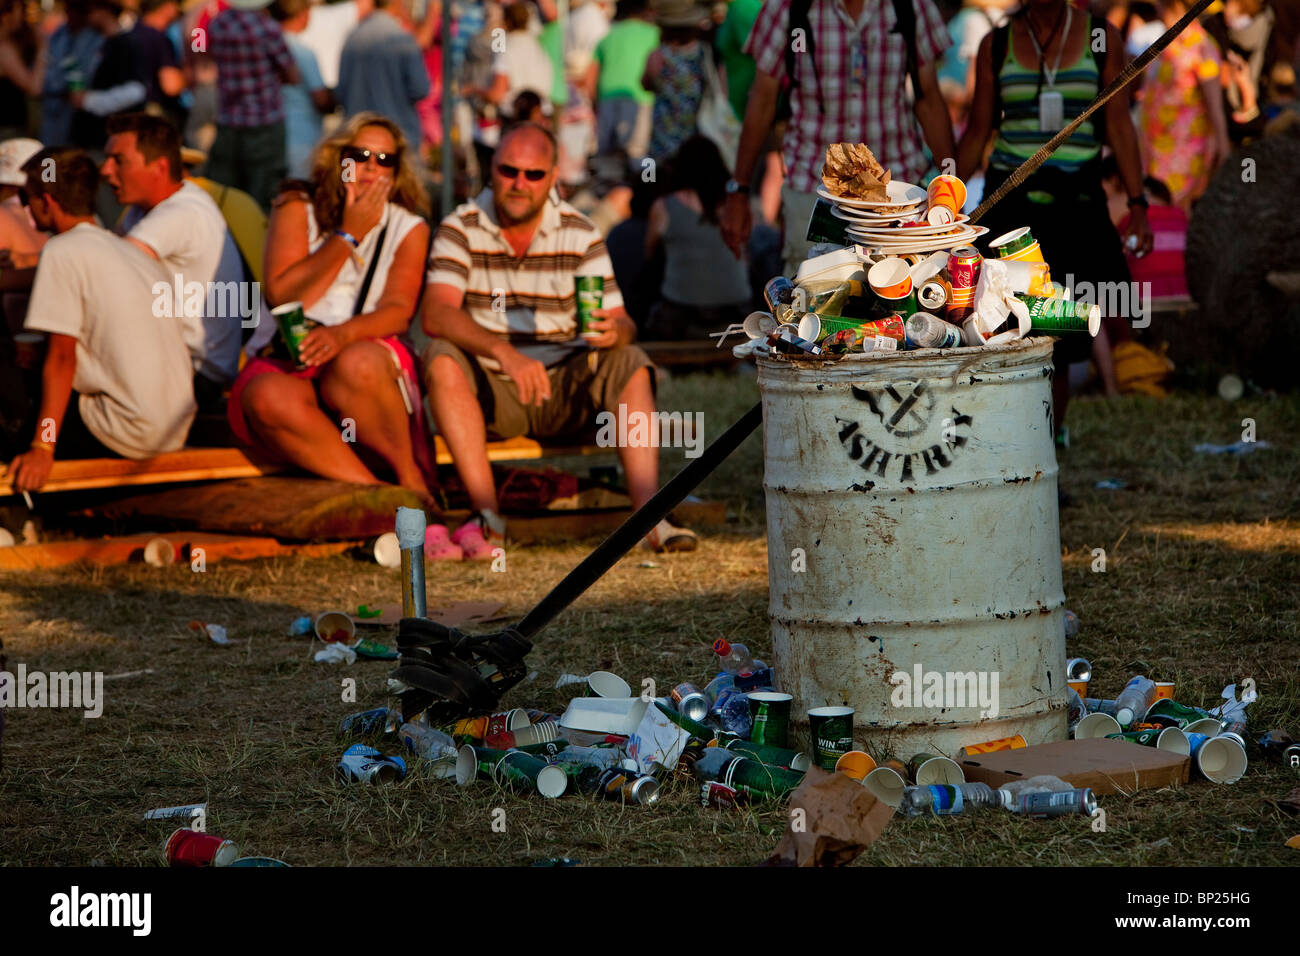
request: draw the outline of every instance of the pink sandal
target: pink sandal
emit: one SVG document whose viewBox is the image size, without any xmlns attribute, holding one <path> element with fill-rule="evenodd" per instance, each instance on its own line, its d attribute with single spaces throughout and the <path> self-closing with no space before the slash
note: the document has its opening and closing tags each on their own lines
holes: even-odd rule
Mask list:
<svg viewBox="0 0 1300 956">
<path fill-rule="evenodd" d="M 431 524 L 426 527 L 424 549 L 426 560 L 435 561 L 460 561 L 464 559 L 464 553 L 461 548 L 453 542 L 447 528 L 443 525 Z"/>
<path fill-rule="evenodd" d="M 481 516 L 475 515 L 459 528 L 451 537 L 451 541 L 463 551 L 465 560 L 484 561 L 493 559 L 495 550 L 504 547 L 505 541 L 503 536 L 497 534 L 486 527 L 486 523 Z"/>
</svg>

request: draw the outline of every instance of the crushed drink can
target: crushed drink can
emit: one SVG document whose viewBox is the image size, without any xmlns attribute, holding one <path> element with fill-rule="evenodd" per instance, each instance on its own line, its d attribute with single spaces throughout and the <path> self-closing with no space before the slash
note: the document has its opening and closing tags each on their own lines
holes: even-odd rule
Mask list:
<svg viewBox="0 0 1300 956">
<path fill-rule="evenodd" d="M 701 787 L 701 805 L 706 808 L 721 809 L 736 809 L 747 802 L 747 795 L 743 792 L 719 782 L 712 781 L 704 783 Z"/>
<path fill-rule="evenodd" d="M 620 800 L 626 804 L 654 804 L 659 798 L 659 783 L 653 776 L 641 775 L 637 772 L 621 768 L 611 768 L 600 773 L 596 780 L 596 792 L 605 799 Z"/>
<path fill-rule="evenodd" d="M 380 751 L 362 744 L 357 744 L 348 748 L 337 766 L 337 776 L 343 782 L 359 782 L 377 784 L 385 784 L 397 782 L 406 776 L 406 762 L 399 756 L 383 756 Z"/>
<path fill-rule="evenodd" d="M 383 735 L 396 735 L 403 722 L 400 712 L 389 708 L 379 708 L 352 714 L 341 720 L 338 729 L 338 736 L 365 737 L 373 737 Z"/>
<path fill-rule="evenodd" d="M 688 682 L 680 684 L 673 688 L 670 694 L 670 699 L 679 713 L 694 721 L 703 721 L 708 714 L 709 706 L 709 701 L 705 694 L 694 684 Z"/>
<path fill-rule="evenodd" d="M 1077 814 L 1091 816 L 1098 804 L 1091 788 L 1076 788 L 1067 791 L 1028 793 L 1021 795 L 1017 807 L 1017 812 L 1036 819 Z"/>
<path fill-rule="evenodd" d="M 1264 755 L 1273 759 L 1280 759 L 1284 766 L 1293 767 L 1300 767 L 1300 745 L 1284 730 L 1274 729 L 1262 736 L 1258 742 L 1260 748 Z"/>
<path fill-rule="evenodd" d="M 174 866 L 198 867 L 205 866 L 228 866 L 238 858 L 238 849 L 232 841 L 201 831 L 183 828 L 175 831 L 170 835 L 164 846 L 164 855 L 169 865 Z"/>
</svg>

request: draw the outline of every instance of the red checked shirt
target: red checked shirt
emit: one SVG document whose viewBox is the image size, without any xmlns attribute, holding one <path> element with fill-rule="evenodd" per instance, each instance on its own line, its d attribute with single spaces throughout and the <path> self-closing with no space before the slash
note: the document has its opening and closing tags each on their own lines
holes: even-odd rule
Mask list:
<svg viewBox="0 0 1300 956">
<path fill-rule="evenodd" d="M 213 18 L 208 28 L 208 51 L 218 66 L 218 123 L 225 126 L 245 128 L 271 125 L 285 118 L 280 86 L 294 63 L 279 25 L 262 12 L 230 8 Z"/>
<path fill-rule="evenodd" d="M 813 0 L 809 14 L 817 71 L 798 61 L 808 53 L 795 51 L 797 86 L 791 90 L 791 118 L 782 147 L 791 189 L 812 193 L 820 182 L 826 147 L 837 142 L 865 143 L 895 180 L 918 183 L 928 168 L 920 133 L 907 97 L 906 45 L 902 36 L 894 32 L 896 18 L 892 0 L 866 0 L 856 24 L 848 15 L 841 0 Z M 791 0 L 764 0 L 744 50 L 755 58 L 757 68 L 780 81 L 785 78 L 785 48 L 792 40 L 788 25 Z M 937 60 L 950 43 L 948 32 L 932 0 L 916 0 L 916 47 L 920 67 Z"/>
</svg>

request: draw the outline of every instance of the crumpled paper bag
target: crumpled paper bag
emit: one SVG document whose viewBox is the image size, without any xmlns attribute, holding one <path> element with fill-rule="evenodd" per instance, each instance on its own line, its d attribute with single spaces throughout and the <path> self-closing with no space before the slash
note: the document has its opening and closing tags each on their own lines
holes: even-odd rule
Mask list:
<svg viewBox="0 0 1300 956">
<path fill-rule="evenodd" d="M 880 835 L 894 813 L 894 809 L 878 799 L 858 781 L 842 773 L 828 773 L 814 766 L 807 771 L 804 782 L 790 797 L 787 829 L 766 866 L 843 866 L 853 861 Z"/>
<path fill-rule="evenodd" d="M 1005 265 L 997 259 L 985 259 L 982 265 L 974 300 L 974 313 L 963 325 L 968 345 L 996 345 L 1022 338 L 1030 331 L 1029 306 L 1016 296 Z M 993 331 L 1003 324 L 1011 314 L 1015 316 L 1019 328 L 992 335 Z"/>
</svg>

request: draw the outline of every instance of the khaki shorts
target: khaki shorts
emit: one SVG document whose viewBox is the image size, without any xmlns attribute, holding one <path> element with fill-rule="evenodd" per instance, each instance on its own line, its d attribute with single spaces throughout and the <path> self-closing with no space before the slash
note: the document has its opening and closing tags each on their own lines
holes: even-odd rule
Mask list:
<svg viewBox="0 0 1300 956">
<path fill-rule="evenodd" d="M 478 360 L 445 339 L 432 339 L 421 358 L 426 393 L 432 393 L 431 369 L 437 356 L 449 356 L 460 367 L 483 412 L 489 436 L 500 440 L 525 435 L 536 438 L 591 438 L 597 413 L 603 410 L 617 412 L 618 399 L 634 375 L 642 368 L 651 369 L 650 382 L 654 389 L 653 364 L 644 351 L 635 345 L 582 352 L 548 370 L 552 397 L 541 405 L 525 406 L 520 402 L 515 382 L 499 373 L 484 369 Z"/>
</svg>

